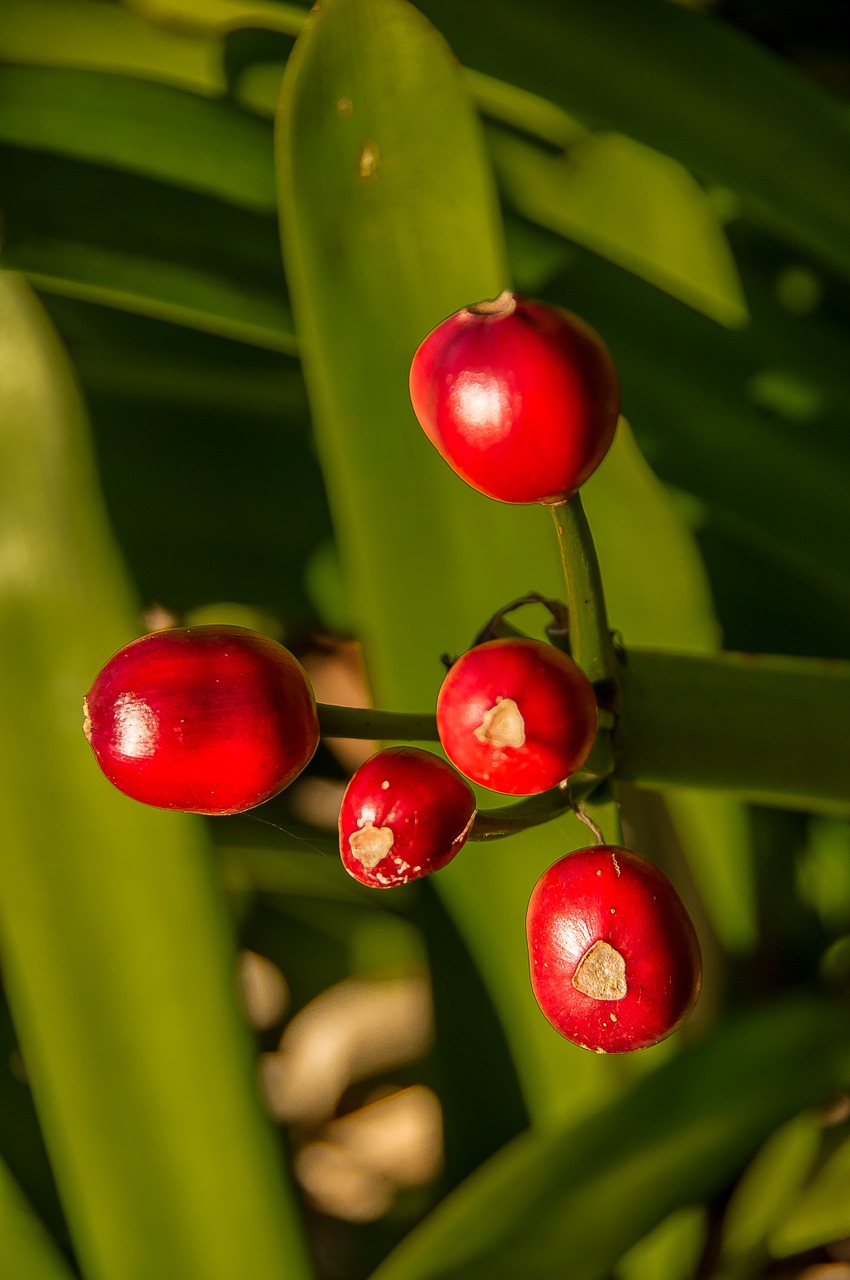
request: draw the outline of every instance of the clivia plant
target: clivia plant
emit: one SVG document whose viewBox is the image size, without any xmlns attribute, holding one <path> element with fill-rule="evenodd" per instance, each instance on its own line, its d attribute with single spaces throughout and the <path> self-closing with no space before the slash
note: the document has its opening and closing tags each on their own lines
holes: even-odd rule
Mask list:
<svg viewBox="0 0 850 1280">
<path fill-rule="evenodd" d="M 551 1280 L 774 1279 L 842 1265 L 847 1218 L 850 667 L 846 418 L 848 133 L 835 82 L 817 84 L 816 11 L 796 1 L 796 32 L 763 14 L 761 45 L 737 1 L 705 13 L 662 2 L 323 0 L 312 15 L 296 4 L 7 0 L 0 37 L 0 778 L 0 1222 L 0 1272 L 35 1280 L 233 1280 Z"/>
</svg>

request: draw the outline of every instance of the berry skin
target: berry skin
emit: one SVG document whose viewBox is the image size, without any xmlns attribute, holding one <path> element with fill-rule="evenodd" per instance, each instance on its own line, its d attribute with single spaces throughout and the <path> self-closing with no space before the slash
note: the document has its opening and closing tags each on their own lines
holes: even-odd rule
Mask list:
<svg viewBox="0 0 850 1280">
<path fill-rule="evenodd" d="M 471 780 L 498 792 L 511 795 L 535 795 L 557 785 L 581 768 L 594 742 L 599 717 L 593 687 L 573 659 L 551 645 L 530 638 L 497 639 L 474 647 L 451 665 L 437 699 L 437 726 L 443 748 L 454 765 Z"/>
<path fill-rule="evenodd" d="M 368 759 L 354 774 L 344 794 L 339 817 L 340 852 L 344 866 L 354 878 L 371 887 L 394 887 L 442 869 L 455 855 L 467 839 L 475 813 L 475 797 L 470 787 L 450 765 L 428 751 L 412 747 L 387 748 Z"/>
<path fill-rule="evenodd" d="M 314 693 L 305 672 L 291 653 L 271 639 L 244 628 L 232 626 L 203 626 L 155 631 L 131 643 L 114 655 L 101 670 L 84 702 L 84 732 L 106 777 L 128 797 L 156 807 L 213 815 L 240 813 L 269 799 L 291 783 L 312 758 L 318 744 L 319 731 Z"/>
<path fill-rule="evenodd" d="M 596 1053 L 617 1053 L 648 1048 L 670 1035 L 686 1019 L 698 997 L 701 979 L 701 954 L 694 927 L 673 885 L 655 865 L 635 853 L 619 847 L 600 845 L 565 856 L 543 874 L 532 893 L 527 918 L 531 981 L 536 998 L 547 1019 L 567 1039 Z"/>
<path fill-rule="evenodd" d="M 605 456 L 613 440 L 621 403 L 619 379 L 610 352 L 595 331 L 576 315 L 555 306 L 504 292 L 498 298 L 462 309 L 438 325 L 423 341 L 413 359 L 410 374 L 410 396 L 416 416 L 432 443 L 460 477 L 485 495 L 504 502 L 554 504 L 565 500 L 585 482 Z"/>
</svg>

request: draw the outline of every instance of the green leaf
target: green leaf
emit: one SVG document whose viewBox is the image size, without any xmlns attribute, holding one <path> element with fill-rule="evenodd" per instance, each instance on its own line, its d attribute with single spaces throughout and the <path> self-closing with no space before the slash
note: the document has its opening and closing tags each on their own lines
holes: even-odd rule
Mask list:
<svg viewBox="0 0 850 1280">
<path fill-rule="evenodd" d="M 690 1206 L 676 1211 L 626 1253 L 617 1267 L 618 1280 L 686 1280 L 695 1275 L 705 1241 L 707 1222 L 705 1208 Z"/>
<path fill-rule="evenodd" d="M 155 80 L 207 95 L 222 91 L 224 84 L 216 40 L 160 31 L 115 4 L 105 4 L 97 0 L 4 0 L 3 24 L 0 30 L 0 61 L 46 67 L 63 67 L 105 71 Z"/>
<path fill-rule="evenodd" d="M 0 141 L 115 168 L 226 200 L 257 212 L 273 212 L 275 201 L 270 129 L 267 122 L 243 112 L 226 100 L 211 100 L 174 88 L 107 73 L 55 68 L 10 66 L 0 67 Z"/>
<path fill-rule="evenodd" d="M 407 394 L 408 365 L 421 339 L 443 316 L 472 300 L 495 295 L 508 282 L 495 196 L 476 120 L 466 97 L 458 68 L 438 35 L 411 7 L 396 0 L 328 0 L 310 20 L 288 63 L 278 121 L 278 151 L 284 255 L 318 443 L 346 574 L 378 704 L 416 709 L 432 707 L 442 675 L 441 653 L 464 651 L 495 608 L 533 588 L 551 596 L 560 592 L 560 572 L 546 512 L 496 505 L 462 485 L 433 451 L 414 420 Z M 474 846 L 437 877 L 437 883 L 480 968 L 511 1044 L 530 1109 L 537 1118 L 592 1104 L 614 1081 L 608 1070 L 559 1038 L 539 1013 L 528 990 L 523 908 L 538 874 L 572 842 L 583 843 L 577 822 L 571 820 L 493 846 Z M 486 900 L 479 888 L 486 873 Z"/>
<path fill-rule="evenodd" d="M 592 127 L 622 132 L 678 161 L 699 178 L 735 192 L 747 217 L 827 259 L 847 276 L 850 271 L 846 210 L 850 204 L 850 132 L 843 103 L 721 20 L 657 0 L 624 5 L 620 0 L 577 0 L 566 7 L 557 0 L 530 0 L 518 9 L 515 0 L 422 0 L 422 9 L 448 39 L 464 65 L 543 96 Z"/>
<path fill-rule="evenodd" d="M 850 1234 L 850 1138 L 845 1138 L 823 1167 L 808 1185 L 796 1204 L 773 1232 L 768 1242 L 774 1256 L 783 1257 L 843 1238 Z"/>
<path fill-rule="evenodd" d="M 373 1275 L 376 1280 L 550 1280 L 554 1265 L 567 1268 L 571 1280 L 601 1280 L 626 1250 L 675 1209 L 717 1193 L 771 1130 L 803 1105 L 823 1100 L 850 1073 L 850 1022 L 835 1009 L 801 1003 L 761 1010 L 665 1063 L 589 1120 L 545 1135 L 532 1131 L 516 1140 L 473 1175 L 398 1246 Z"/>
<path fill-rule="evenodd" d="M 189 1274 L 224 1280 L 245 1272 L 264 1280 L 299 1280 L 309 1274 L 274 1144 L 255 1093 L 251 1047 L 234 999 L 232 934 L 198 821 L 132 804 L 102 778 L 80 734 L 80 698 L 107 655 L 133 635 L 132 610 L 102 511 L 79 397 L 61 347 L 23 280 L 4 274 L 0 279 L 0 380 L 4 410 L 0 449 L 0 691 L 5 711 L 0 743 L 2 869 L 0 873 L 0 939 L 9 997 L 56 1177 L 83 1268 L 90 1280 L 184 1280 Z"/>
<path fill-rule="evenodd" d="M 677 162 L 619 133 L 588 135 L 572 144 L 566 153 L 551 155 L 515 134 L 491 129 L 488 138 L 497 178 L 509 204 L 532 221 L 603 256 L 727 327 L 736 328 L 747 324 L 749 317 L 736 265 L 714 206 L 687 170 Z"/>
<path fill-rule="evenodd" d="M 850 713 L 850 663 L 725 652 L 709 656 L 683 655 L 632 649 L 621 671 L 622 716 L 618 728 L 618 775 L 648 787 L 685 786 L 727 791 L 751 802 L 845 815 L 850 811 L 846 782 L 850 761 L 842 727 Z"/>
<path fill-rule="evenodd" d="M 72 1274 L 49 1235 L 14 1181 L 4 1163 L 0 1160 L 0 1273 L 9 1276 L 26 1277 L 26 1280 L 71 1280 Z"/>
<path fill-rule="evenodd" d="M 804 1112 L 772 1133 L 740 1179 L 728 1204 L 723 1223 L 722 1254 L 726 1261 L 744 1256 L 762 1246 L 770 1233 L 783 1227 L 784 1222 L 793 1211 L 794 1202 L 814 1163 L 821 1143 L 822 1125 L 813 1113 Z"/>
<path fill-rule="evenodd" d="M 131 175 L 73 161 L 0 147 L 4 179 L 4 242 L 0 265 L 23 272 L 41 290 L 143 315 L 289 354 L 296 346 L 286 297 L 274 219 L 220 201 Z M 115 219 L 114 210 L 121 207 L 121 220 Z"/>
</svg>

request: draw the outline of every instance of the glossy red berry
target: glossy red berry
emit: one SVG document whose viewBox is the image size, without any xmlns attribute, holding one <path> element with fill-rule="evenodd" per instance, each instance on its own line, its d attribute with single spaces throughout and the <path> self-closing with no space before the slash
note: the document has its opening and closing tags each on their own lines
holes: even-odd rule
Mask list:
<svg viewBox="0 0 850 1280">
<path fill-rule="evenodd" d="M 647 1048 L 664 1039 L 681 1025 L 697 1000 L 701 979 L 701 954 L 694 927 L 673 885 L 654 864 L 627 849 L 602 845 L 565 856 L 546 871 L 535 886 L 528 909 L 527 928 L 532 988 L 542 1011 L 555 1028 L 570 1041 L 595 1052 L 617 1053 Z"/>
<path fill-rule="evenodd" d="M 476 489 L 493 498 L 510 503 L 557 503 L 567 498 L 581 486 L 601 462 L 612 442 L 620 410 L 620 385 L 612 357 L 598 334 L 576 315 L 555 306 L 504 292 L 496 299 L 467 307 L 446 319 L 426 337 L 415 354 L 410 373 L 410 393 L 414 411 L 428 437 L 455 472 Z"/>
<path fill-rule="evenodd" d="M 155 631 L 127 645 L 112 657 L 98 675 L 84 703 L 86 736 L 106 777 L 127 796 L 150 805 L 202 814 L 230 814 L 247 810 L 271 798 L 295 779 L 311 759 L 320 740 L 316 707 L 311 685 L 297 659 L 277 642 L 249 630 L 231 626 L 204 626 Z"/>
<path fill-rule="evenodd" d="M 596 734 L 598 715 L 593 687 L 577 664 L 566 653 L 536 639 L 518 638 L 499 639 L 476 646 L 453 663 L 443 683 L 437 701 L 437 726 L 442 745 L 451 762 L 470 779 L 497 792 L 513 795 L 531 795 L 545 791 L 575 773 L 586 760 Z"/>
<path fill-rule="evenodd" d="M 377 752 L 357 770 L 346 789 L 339 816 L 340 851 L 344 867 L 354 878 L 371 887 L 394 887 L 441 869 L 456 855 L 468 836 L 475 813 L 475 797 L 470 787 L 450 765 L 434 754 L 415 747 L 397 747 Z"/>
</svg>

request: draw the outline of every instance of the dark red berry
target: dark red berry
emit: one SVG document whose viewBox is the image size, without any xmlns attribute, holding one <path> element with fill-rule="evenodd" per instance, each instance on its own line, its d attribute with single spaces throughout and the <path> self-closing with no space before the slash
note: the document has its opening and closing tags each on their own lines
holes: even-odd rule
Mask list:
<svg viewBox="0 0 850 1280">
<path fill-rule="evenodd" d="M 414 411 L 428 437 L 457 474 L 479 491 L 498 500 L 514 503 L 557 503 L 571 496 L 595 470 L 612 443 L 620 409 L 620 385 L 612 357 L 598 334 L 576 315 L 555 306 L 504 292 L 496 299 L 467 307 L 445 320 L 424 339 L 413 359 L 410 375 L 410 393 Z"/>
<path fill-rule="evenodd" d="M 698 997 L 701 979 L 701 954 L 694 927 L 673 885 L 654 864 L 627 849 L 603 845 L 567 855 L 545 871 L 534 889 L 528 909 L 527 928 L 532 988 L 543 1012 L 555 1028 L 568 1039 L 591 1051 L 613 1053 L 644 1049 L 664 1039 L 682 1024 Z"/>
<path fill-rule="evenodd" d="M 585 674 L 569 656 L 549 644 L 531 638 L 506 638 L 484 643 L 467 652 L 452 665 L 442 685 L 437 702 L 437 726 L 443 748 L 454 765 L 475 782 L 506 795 L 530 795 L 546 791 L 577 771 L 586 759 L 595 738 L 598 715 L 594 691 Z"/>
<path fill-rule="evenodd" d="M 127 796 L 150 805 L 202 814 L 230 814 L 247 810 L 271 798 L 295 779 L 312 757 L 318 744 L 319 732 L 314 694 L 305 673 L 293 655 L 275 641 L 244 628 L 229 626 L 203 626 L 157 631 L 132 642 L 115 654 L 99 673 L 84 703 L 86 736 L 106 777 Z"/>
<path fill-rule="evenodd" d="M 468 836 L 475 813 L 475 797 L 470 787 L 451 766 L 434 754 L 415 747 L 397 747 L 377 752 L 357 770 L 346 789 L 339 816 L 340 851 L 344 867 L 354 878 L 371 887 L 394 887 L 441 869 L 456 855 Z"/>
</svg>

